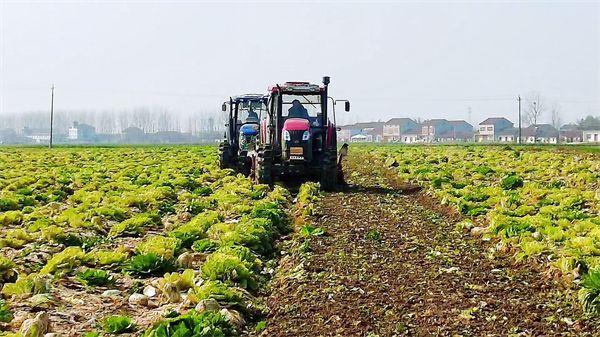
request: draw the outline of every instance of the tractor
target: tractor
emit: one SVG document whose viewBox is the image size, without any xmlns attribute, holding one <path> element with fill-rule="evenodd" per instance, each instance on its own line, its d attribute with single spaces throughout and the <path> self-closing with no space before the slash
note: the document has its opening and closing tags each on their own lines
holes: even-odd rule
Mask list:
<svg viewBox="0 0 600 337">
<path fill-rule="evenodd" d="M 261 120 L 260 133 L 256 149 L 248 155 L 251 157 L 251 175 L 256 182 L 271 184 L 275 179 L 296 178 L 303 177 L 319 181 L 324 189 L 330 190 L 335 188 L 341 175 L 339 162 L 337 154 L 337 130 L 335 124 L 335 103 L 341 101 L 345 102 L 345 110 L 350 111 L 350 103 L 346 100 L 335 100 L 328 96 L 329 77 L 323 77 L 323 86 L 306 82 L 287 82 L 282 85 L 275 85 L 269 89 L 266 118 Z M 328 117 L 328 100 L 333 101 L 333 123 Z"/>
<path fill-rule="evenodd" d="M 267 97 L 261 94 L 248 94 L 240 96 L 231 97 L 229 101 L 223 103 L 221 110 L 228 113 L 224 138 L 219 147 L 220 159 L 220 168 L 231 168 L 245 173 L 249 173 L 251 161 L 247 155 L 249 151 L 254 151 L 258 134 L 260 118 L 265 114 Z"/>
</svg>

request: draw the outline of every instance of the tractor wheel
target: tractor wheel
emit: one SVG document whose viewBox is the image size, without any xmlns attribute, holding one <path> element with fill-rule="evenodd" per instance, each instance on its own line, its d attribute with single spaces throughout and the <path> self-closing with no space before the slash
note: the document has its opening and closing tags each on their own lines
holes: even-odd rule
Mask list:
<svg viewBox="0 0 600 337">
<path fill-rule="evenodd" d="M 272 183 L 270 163 L 261 158 L 257 158 L 255 165 L 255 169 L 254 176 L 255 181 L 260 184 L 270 184 Z"/>
<path fill-rule="evenodd" d="M 272 184 L 271 159 L 271 153 L 270 149 L 265 149 L 259 152 L 259 154 L 253 157 L 252 172 L 253 177 L 255 181 L 260 184 Z"/>
<path fill-rule="evenodd" d="M 337 165 L 335 157 L 331 155 L 327 155 L 323 162 L 323 165 L 321 175 L 320 183 L 322 188 L 327 191 L 331 191 L 335 189 L 337 185 L 337 180 L 338 174 Z"/>
<path fill-rule="evenodd" d="M 219 167 L 222 169 L 229 168 L 232 166 L 231 164 L 230 147 L 228 142 L 222 142 L 219 147 L 219 152 L 220 156 L 219 157 Z"/>
</svg>

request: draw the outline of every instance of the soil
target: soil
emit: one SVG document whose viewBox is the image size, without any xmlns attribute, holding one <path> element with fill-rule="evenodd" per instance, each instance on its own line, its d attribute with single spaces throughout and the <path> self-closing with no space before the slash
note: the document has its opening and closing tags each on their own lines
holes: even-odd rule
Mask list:
<svg viewBox="0 0 600 337">
<path fill-rule="evenodd" d="M 456 228 L 456 223 L 462 220 L 461 216 L 449 208 L 444 207 L 415 186 L 403 185 L 385 171 L 376 171 L 364 164 L 364 160 L 350 156 L 346 169 L 350 185 L 345 191 L 325 194 L 316 204 L 314 215 L 309 217 L 308 222 L 325 230 L 326 234 L 305 239 L 296 234 L 285 246 L 278 273 L 271 283 L 270 295 L 266 299 L 269 310 L 267 327 L 260 336 L 492 336 L 598 336 L 599 318 L 584 317 L 571 282 L 548 272 L 547 264 L 542 261 L 528 261 L 517 263 L 511 251 L 499 249 L 496 242 L 483 240 Z"/>
</svg>

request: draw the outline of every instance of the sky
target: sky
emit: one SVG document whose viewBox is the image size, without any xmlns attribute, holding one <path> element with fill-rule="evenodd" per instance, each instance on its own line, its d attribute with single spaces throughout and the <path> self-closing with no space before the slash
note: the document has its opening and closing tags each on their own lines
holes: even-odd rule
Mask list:
<svg viewBox="0 0 600 337">
<path fill-rule="evenodd" d="M 0 1 L 0 125 L 2 114 L 49 109 L 51 84 L 56 84 L 55 110 L 88 110 L 125 109 L 141 106 L 162 106 L 176 113 L 216 112 L 229 96 L 251 92 L 263 93 L 273 84 L 288 81 L 320 82 L 323 75 L 331 76 L 330 94 L 337 99 L 350 99 L 351 113 L 336 112 L 341 123 L 387 119 L 396 117 L 464 119 L 475 124 L 489 116 L 505 116 L 515 121 L 517 114 L 517 95 L 529 97 L 539 91 L 547 106 L 559 105 L 563 121 L 572 121 L 589 114 L 600 115 L 600 2 L 544 2 L 540 1 L 488 2 L 309 2 L 159 2 L 86 2 Z M 549 122 L 551 114 L 547 113 L 541 120 Z"/>
</svg>

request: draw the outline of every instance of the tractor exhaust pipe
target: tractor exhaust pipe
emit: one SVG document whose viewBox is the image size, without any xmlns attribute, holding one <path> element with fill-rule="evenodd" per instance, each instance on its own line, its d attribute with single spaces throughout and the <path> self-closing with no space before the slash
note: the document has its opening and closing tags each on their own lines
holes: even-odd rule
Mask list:
<svg viewBox="0 0 600 337">
<path fill-rule="evenodd" d="M 323 83 L 325 86 L 329 86 L 328 85 L 330 82 L 330 77 L 328 76 L 324 76 L 323 79 Z"/>
</svg>

